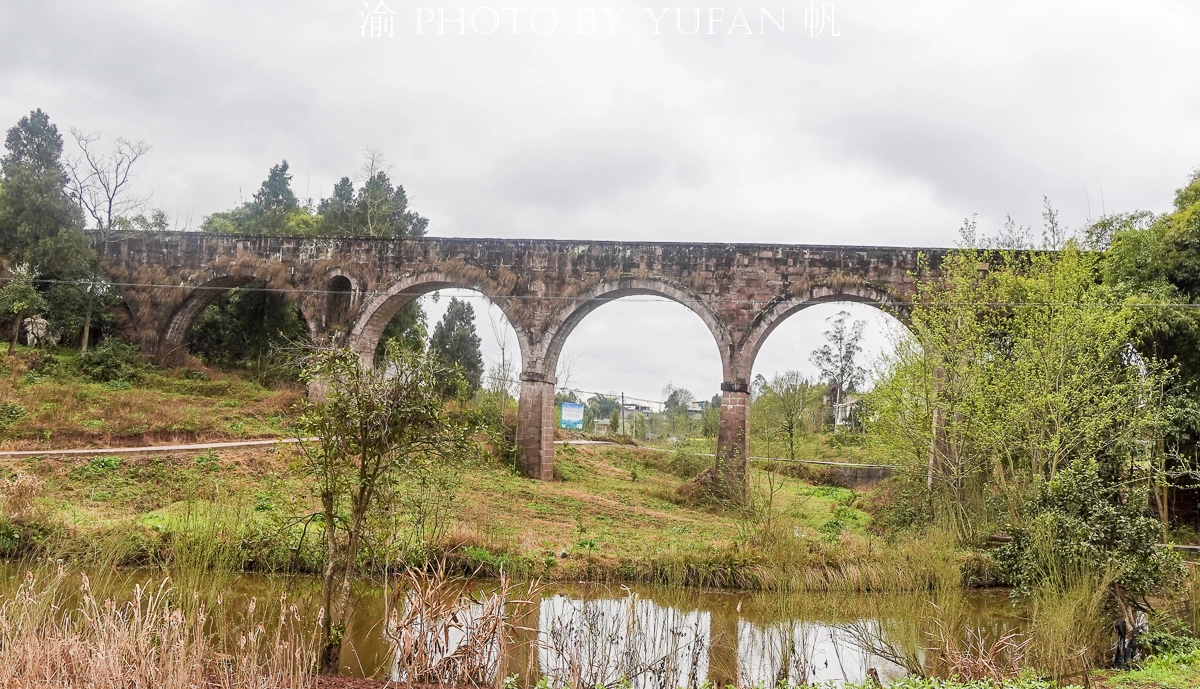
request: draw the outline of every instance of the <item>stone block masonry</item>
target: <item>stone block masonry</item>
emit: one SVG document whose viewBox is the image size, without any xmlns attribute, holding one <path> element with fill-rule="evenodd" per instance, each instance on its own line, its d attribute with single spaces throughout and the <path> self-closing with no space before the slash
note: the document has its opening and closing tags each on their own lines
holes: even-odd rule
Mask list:
<svg viewBox="0 0 1200 689">
<path fill-rule="evenodd" d="M 355 239 L 214 235 L 190 232 L 163 232 L 94 237 L 103 268 L 124 296 L 122 308 L 143 352 L 166 362 L 186 352 L 187 335 L 195 318 L 222 292 L 241 285 L 276 290 L 297 304 L 315 342 L 346 343 L 369 362 L 385 325 L 403 305 L 427 292 L 460 287 L 481 292 L 502 310 L 517 333 L 522 365 L 517 437 L 522 448 L 521 470 L 529 477 L 545 480 L 553 478 L 553 400 L 557 359 L 574 327 L 590 312 L 609 301 L 632 295 L 654 295 L 680 302 L 701 317 L 719 346 L 723 372 L 721 419 L 718 443 L 717 488 L 734 500 L 744 497 L 748 449 L 749 383 L 755 357 L 769 333 L 792 313 L 819 302 L 841 301 L 868 302 L 903 319 L 918 280 L 936 270 L 947 250 L 885 247 L 497 239 L 422 238 L 417 240 Z"/>
</svg>

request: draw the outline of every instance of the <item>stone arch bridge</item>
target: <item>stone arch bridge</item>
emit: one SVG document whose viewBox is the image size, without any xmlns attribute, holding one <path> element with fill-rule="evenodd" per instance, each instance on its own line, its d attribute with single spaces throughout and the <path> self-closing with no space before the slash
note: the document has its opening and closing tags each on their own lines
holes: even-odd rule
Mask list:
<svg viewBox="0 0 1200 689">
<path fill-rule="evenodd" d="M 191 232 L 133 233 L 95 240 L 103 268 L 125 297 L 122 306 L 143 353 L 167 361 L 185 351 L 189 329 L 200 312 L 222 291 L 243 285 L 278 290 L 300 307 L 314 341 L 345 342 L 369 361 L 386 323 L 405 304 L 423 294 L 443 288 L 466 288 L 482 293 L 503 311 L 518 336 L 522 364 L 517 437 L 522 450 L 521 469 L 528 477 L 552 479 L 555 374 L 558 357 L 571 331 L 587 314 L 609 301 L 632 295 L 655 295 L 679 302 L 701 317 L 718 345 L 723 371 L 721 415 L 716 470 L 719 485 L 734 493 L 744 490 L 748 451 L 749 385 L 754 360 L 767 335 L 788 316 L 810 305 L 834 300 L 870 303 L 901 317 L 923 271 L 936 270 L 945 249 L 793 245 L 431 238 L 415 240 L 351 239 L 216 235 Z M 917 258 L 923 253 L 930 259 L 922 266 Z"/>
</svg>

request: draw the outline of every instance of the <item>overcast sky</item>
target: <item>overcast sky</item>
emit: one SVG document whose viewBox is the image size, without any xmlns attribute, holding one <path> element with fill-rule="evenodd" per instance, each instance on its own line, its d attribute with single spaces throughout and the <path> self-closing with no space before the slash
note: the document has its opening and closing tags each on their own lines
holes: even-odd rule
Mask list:
<svg viewBox="0 0 1200 689">
<path fill-rule="evenodd" d="M 822 21 L 806 24 L 805 2 L 765 8 L 755 4 L 703 5 L 695 34 L 697 5 L 652 8 L 622 3 L 448 3 L 360 0 L 73 2 L 0 2 L 0 124 L 6 127 L 39 106 L 65 131 L 69 126 L 147 141 L 153 146 L 137 182 L 182 227 L 195 227 L 211 212 L 231 207 L 254 192 L 272 164 L 288 159 L 298 195 L 320 199 L 340 176 L 355 174 L 367 146 L 384 152 L 434 235 L 950 246 L 964 217 L 978 212 L 981 231 L 996 232 L 1007 214 L 1040 232 L 1042 196 L 1048 197 L 1071 227 L 1107 211 L 1168 209 L 1173 191 L 1200 162 L 1200 2 L 844 1 L 813 5 Z M 715 346 L 696 316 L 674 303 L 621 302 L 603 307 L 585 320 L 567 346 L 579 360 L 576 386 L 655 397 L 668 380 L 709 397 L 721 381 Z M 802 312 L 775 332 L 755 372 L 804 368 L 833 308 Z M 363 13 L 382 19 L 375 38 Z M 872 325 L 872 348 L 885 341 L 879 326 Z"/>
</svg>

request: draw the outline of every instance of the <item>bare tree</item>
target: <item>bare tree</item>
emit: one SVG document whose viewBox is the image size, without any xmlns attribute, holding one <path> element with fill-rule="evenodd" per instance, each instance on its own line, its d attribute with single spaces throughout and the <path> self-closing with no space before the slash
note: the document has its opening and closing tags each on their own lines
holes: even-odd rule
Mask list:
<svg viewBox="0 0 1200 689">
<path fill-rule="evenodd" d="M 137 161 L 152 148 L 142 140 L 132 141 L 120 137 L 112 140 L 111 150 L 103 151 L 99 148 L 100 135 L 73 128 L 71 132 L 80 150 L 80 155 L 67 159 L 67 169 L 71 179 L 71 193 L 82 210 L 91 218 L 98 230 L 105 231 L 111 229 L 116 221 L 141 212 L 149 201 L 149 196 L 134 194 L 131 188 L 134 179 L 133 168 Z"/>
<path fill-rule="evenodd" d="M 579 373 L 578 366 L 580 355 L 574 353 L 569 350 L 564 350 L 560 355 L 556 367 L 556 378 L 558 387 L 563 388 L 569 388 L 572 379 Z"/>
<path fill-rule="evenodd" d="M 134 178 L 133 168 L 137 161 L 151 149 L 143 140 L 133 141 L 122 138 L 115 138 L 109 151 L 101 151 L 99 145 L 100 135 L 73 128 L 71 132 L 80 150 L 80 154 L 67 160 L 67 169 L 70 176 L 71 193 L 81 209 L 89 216 L 105 239 L 116 223 L 144 209 L 150 197 L 133 193 L 131 186 Z M 100 278 L 98 266 L 93 265 L 86 290 L 86 308 L 81 337 L 81 352 L 86 352 L 89 344 L 91 319 L 97 292 L 104 287 L 97 284 Z"/>
<path fill-rule="evenodd" d="M 510 328 L 504 327 L 504 322 L 498 318 L 494 309 L 489 308 L 487 312 L 490 328 L 497 343 L 499 351 L 499 356 L 497 360 L 493 361 L 489 375 L 489 390 L 498 397 L 502 416 L 509 396 L 514 396 L 514 385 L 517 379 L 517 358 L 514 354 L 517 347 L 513 340 Z"/>
</svg>

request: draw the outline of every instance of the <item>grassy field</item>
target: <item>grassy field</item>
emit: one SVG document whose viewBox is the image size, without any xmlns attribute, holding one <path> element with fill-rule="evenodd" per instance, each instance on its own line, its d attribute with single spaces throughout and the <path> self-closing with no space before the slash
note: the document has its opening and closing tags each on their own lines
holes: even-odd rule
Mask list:
<svg viewBox="0 0 1200 689">
<path fill-rule="evenodd" d="M 697 439 L 672 451 L 627 445 L 558 446 L 555 482 L 532 481 L 490 456 L 456 475 L 457 497 L 414 556 L 411 508 L 382 516 L 368 557 L 375 568 L 404 559 L 448 556 L 468 569 L 490 572 L 503 568 L 549 579 L 619 580 L 755 588 L 864 590 L 923 588 L 958 579 L 957 555 L 935 537 L 892 542 L 871 534 L 863 494 L 785 477 L 759 462 L 751 472 L 753 508 L 698 503 L 688 481 L 713 461 L 698 455 L 711 441 Z M 121 564 L 160 563 L 187 557 L 234 568 L 315 570 L 322 556 L 311 516 L 317 507 L 295 445 L 139 455 L 0 457 L 0 478 L 11 491 L 30 493 L 33 505 L 20 519 L 0 518 L 0 556 L 25 553 L 105 560 Z M 44 355 L 26 351 L 0 361 L 0 449 L 32 450 L 79 447 L 111 447 L 285 436 L 304 393 L 298 385 L 281 383 L 265 387 L 245 377 L 197 366 L 173 370 L 146 369 L 131 382 L 100 383 L 83 376 L 73 354 Z M 859 447 L 815 437 L 807 441 L 818 457 L 863 461 Z"/>
<path fill-rule="evenodd" d="M 488 571 L 502 567 L 552 579 L 630 580 L 729 586 L 831 588 L 866 586 L 870 578 L 906 587 L 908 576 L 917 576 L 924 586 L 943 562 L 935 558 L 917 570 L 892 561 L 890 574 L 876 570 L 894 548 L 867 532 L 870 517 L 856 506 L 861 497 L 855 491 L 779 478 L 759 469 L 753 472 L 756 497 L 771 504 L 752 511 L 689 503 L 677 490 L 686 481 L 673 473 L 673 456 L 665 452 L 626 446 L 559 446 L 558 467 L 563 480 L 544 483 L 523 478 L 509 467 L 490 463 L 470 469 L 462 478 L 452 518 L 438 547 L 469 566 Z M 292 519 L 316 509 L 295 446 L 139 455 L 0 457 L 0 476 L 33 476 L 41 483 L 28 535 L 0 533 L 0 551 L 32 548 L 35 540 L 47 554 L 106 559 L 127 565 L 166 561 L 179 554 L 171 552 L 189 538 L 234 544 L 242 552 L 223 555 L 241 566 L 283 567 L 302 536 Z M 854 582 L 837 580 L 848 566 L 858 573 Z"/>
<path fill-rule="evenodd" d="M 1093 679 L 1093 686 L 1103 689 L 1193 689 L 1200 686 L 1200 650 L 1187 654 L 1169 654 L 1151 657 L 1144 662 L 1141 667 L 1127 672 L 1110 671 L 1098 673 Z"/>
<path fill-rule="evenodd" d="M 0 422 L 0 450 L 122 446 L 275 437 L 285 434 L 289 416 L 303 398 L 304 389 L 295 383 L 264 387 L 240 376 L 197 366 L 189 369 L 164 370 L 148 368 L 135 384 L 124 382 L 94 382 L 74 371 L 75 353 L 43 355 L 21 348 L 17 357 L 0 356 L 0 403 L 5 403 L 7 412 Z"/>
</svg>

